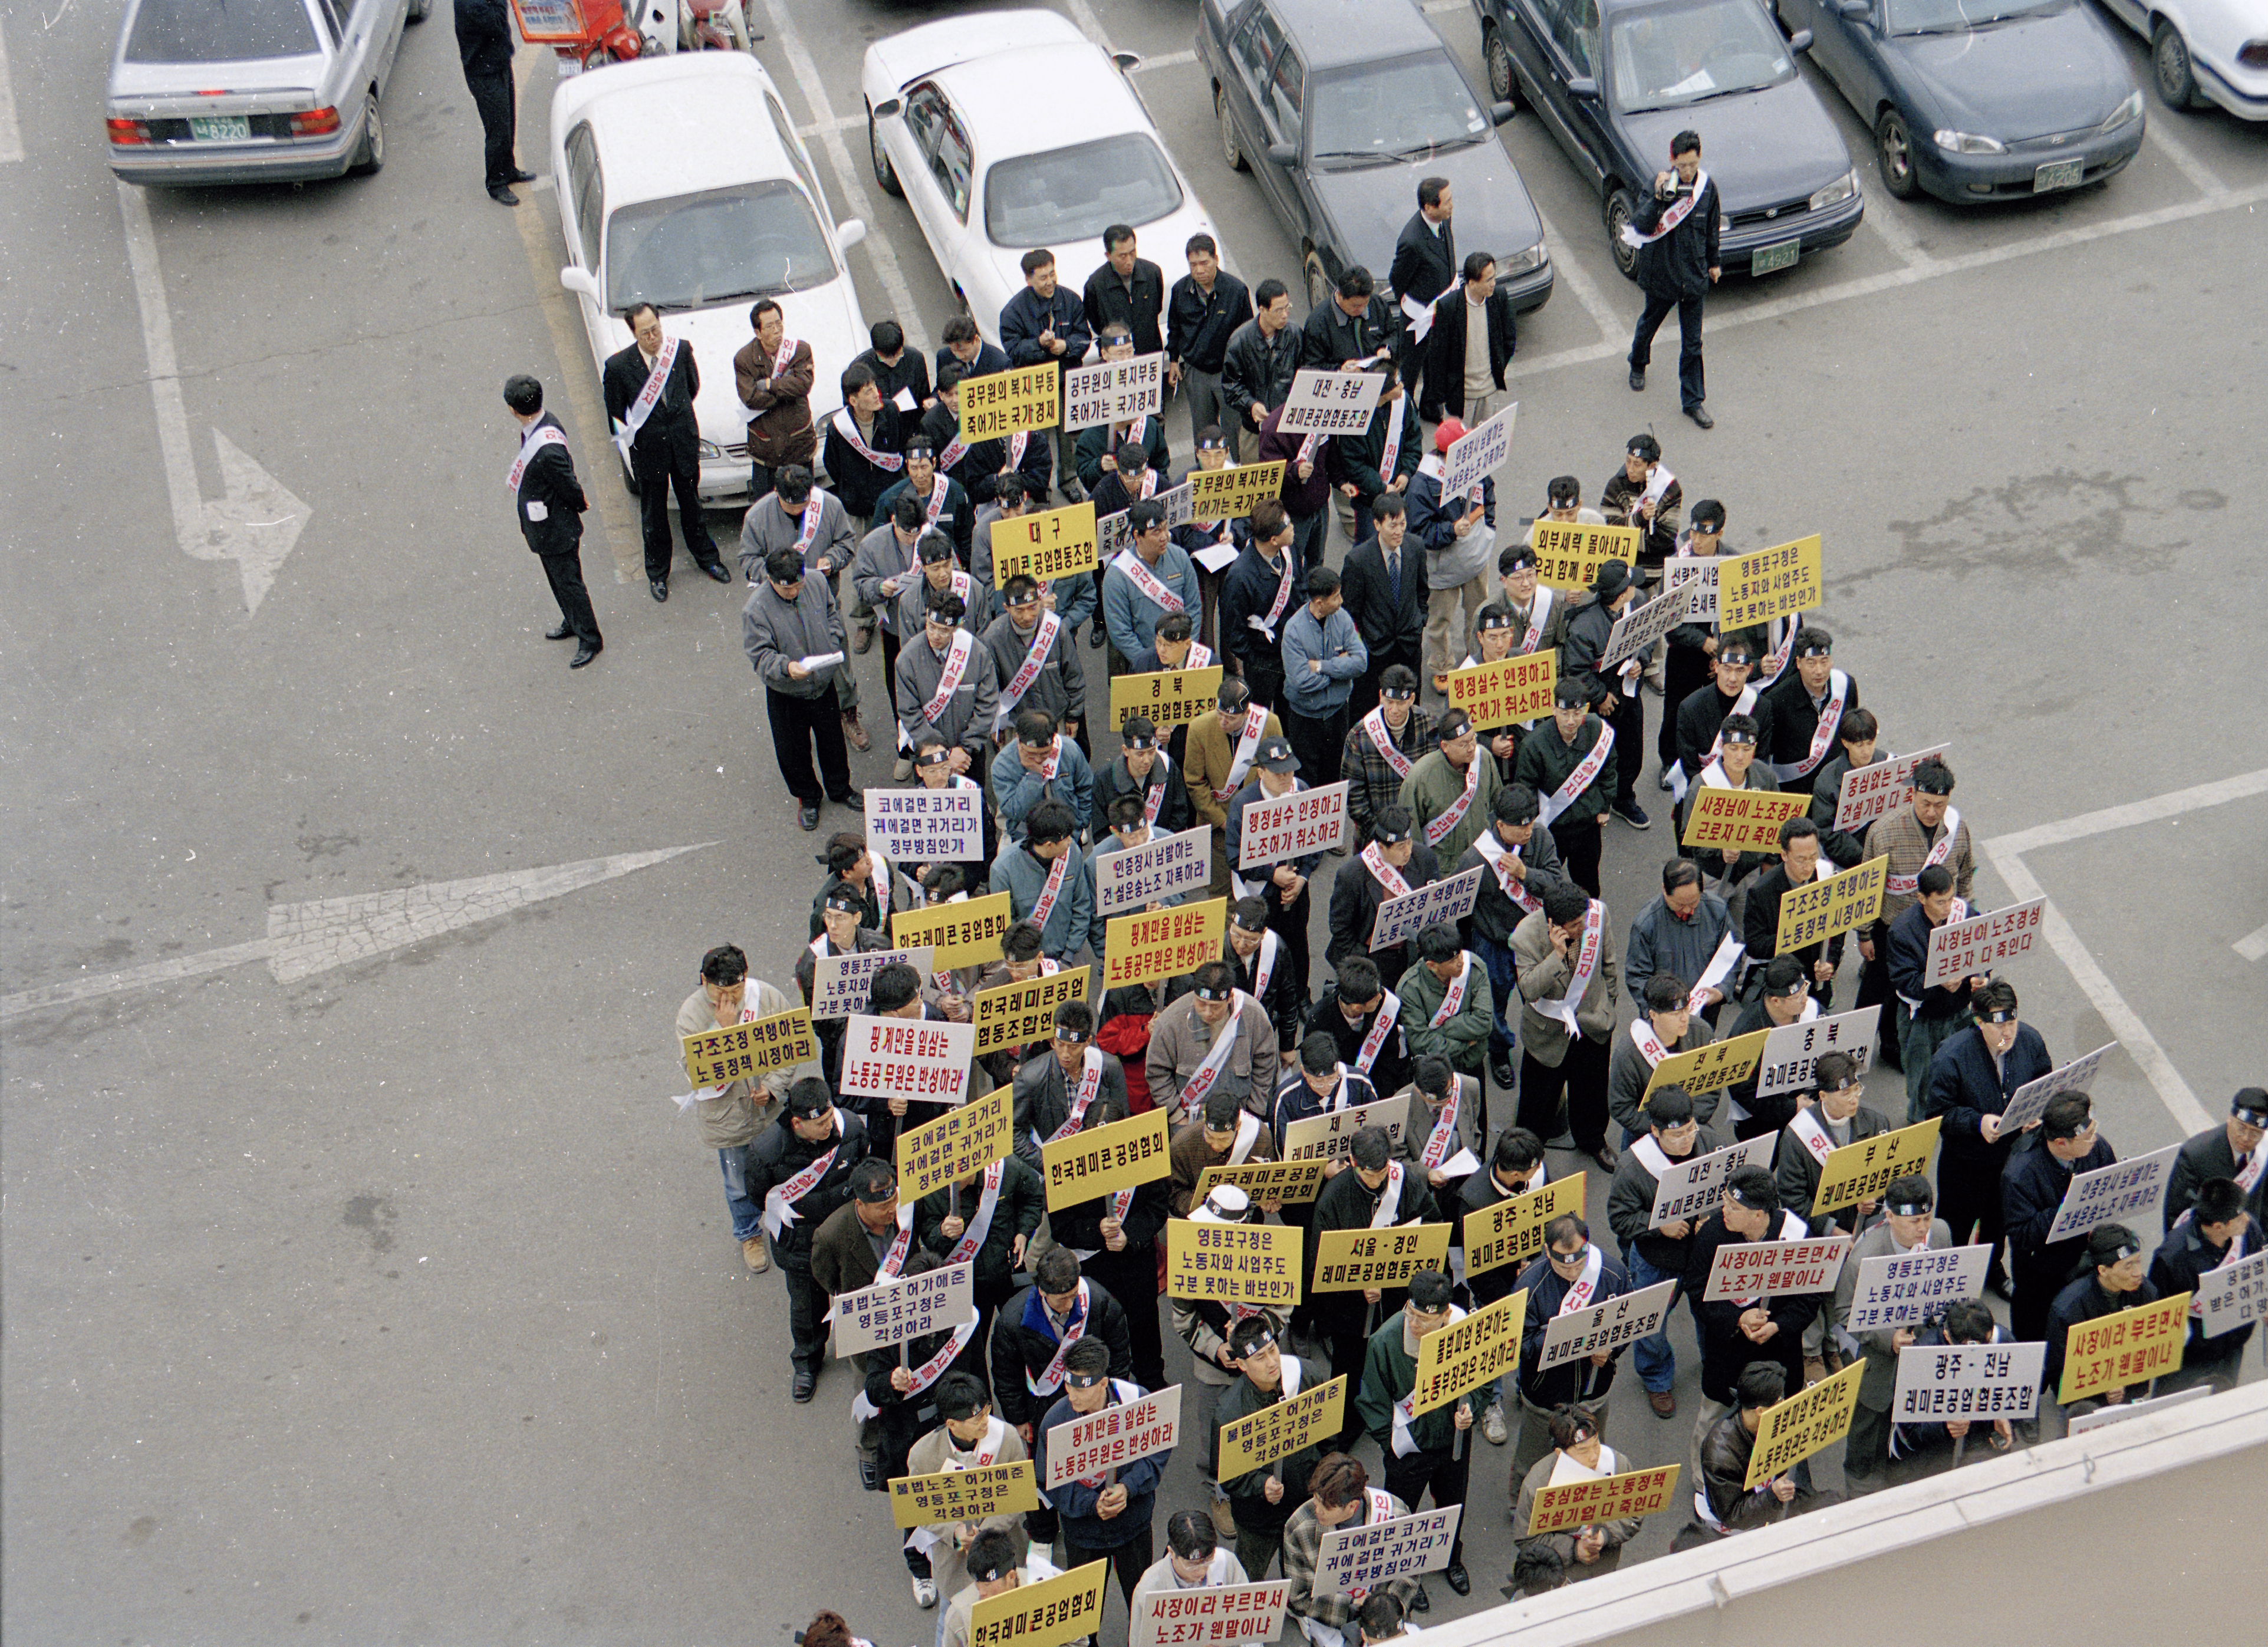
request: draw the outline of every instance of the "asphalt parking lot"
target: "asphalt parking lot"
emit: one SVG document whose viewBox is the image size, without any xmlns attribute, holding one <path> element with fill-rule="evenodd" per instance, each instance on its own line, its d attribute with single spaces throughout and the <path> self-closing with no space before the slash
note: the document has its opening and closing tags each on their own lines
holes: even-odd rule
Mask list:
<svg viewBox="0 0 2268 1647">
<path fill-rule="evenodd" d="M 666 607 L 642 591 L 632 510 L 603 463 L 590 368 L 556 278 L 559 230 L 545 184 L 514 214 L 490 203 L 446 7 L 408 36 L 388 104 L 388 165 L 366 181 L 122 199 L 104 167 L 95 104 L 122 7 L 105 1 L 8 17 L 0 159 L 0 386 L 6 790 L 0 791 L 0 1170 L 4 1216 L 0 1629 L 12 1643 L 777 1641 L 827 1605 L 880 1647 L 925 1642 L 880 1503 L 857 1489 L 839 1368 L 810 1408 L 791 1407 L 779 1281 L 744 1271 L 692 1121 L 676 1120 L 668 1023 L 706 946 L 730 938 L 784 982 L 818 875 L 776 775 L 730 590 L 681 575 Z M 1521 333 L 1519 436 L 1499 485 L 1521 515 L 1564 469 L 1596 492 L 1635 429 L 1653 427 L 1689 496 L 1726 499 L 1736 548 L 1824 534 L 1829 625 L 1893 747 L 1949 741 L 1989 904 L 2044 889 L 2065 937 L 2012 975 L 2058 1060 L 2119 1038 L 2096 1096 L 2122 1155 L 2174 1142 L 2268 1067 L 2268 742 L 2252 698 L 2268 658 L 2256 503 L 2268 423 L 2268 322 L 2259 301 L 2268 133 L 2151 99 L 2143 151 L 2108 187 L 1976 213 L 1889 200 L 1866 158 L 1867 221 L 1849 245 L 1711 299 L 1709 435 L 1680 419 L 1668 372 L 1633 397 L 1619 363 L 1638 300 L 1609 261 L 1595 203 L 1531 114 L 1501 133 L 1548 224 L 1559 289 Z M 872 225 L 851 260 L 865 308 L 932 344 L 952 299 L 909 214 L 865 171 L 857 63 L 866 41 L 954 8 L 759 0 L 760 55 L 812 133 L 838 210 Z M 584 557 L 608 649 L 578 676 L 538 637 L 553 615 L 495 484 L 513 448 L 497 386 L 521 369 L 559 385 L 594 510 Z M 1248 281 L 1298 268 L 1255 184 L 1221 161 L 1186 0 L 1069 1 L 1080 26 L 1143 57 L 1141 92 Z M 1435 1622 L 1493 1600 L 1510 1558 L 1504 1453 L 1482 1447 L 1468 1527 L 1470 1601 L 1432 1585 Z M 186 484 L 261 534 L 260 588 L 179 522 Z M 1605 897 L 1626 925 L 1669 843 L 1611 827 Z M 1690 1423 L 1659 1424 L 1631 1399 L 1607 1437 L 1640 1464 L 1683 1457 Z M 525 53 L 522 158 L 541 168 L 549 60 Z M 1464 5 L 1435 15 L 1478 82 L 1477 27 Z M 1822 87 L 1855 156 L 1867 133 Z M 1186 1458 L 1165 1497 L 1199 1503 Z M 1680 1399 L 1698 1399 L 1683 1328 Z"/>
</svg>

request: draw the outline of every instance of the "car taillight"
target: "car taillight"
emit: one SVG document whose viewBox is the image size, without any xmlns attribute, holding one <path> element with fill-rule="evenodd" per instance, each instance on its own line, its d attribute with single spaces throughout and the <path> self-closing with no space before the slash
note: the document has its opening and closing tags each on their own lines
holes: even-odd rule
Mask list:
<svg viewBox="0 0 2268 1647">
<path fill-rule="evenodd" d="M 326 107 L 295 114 L 290 116 L 291 132 L 293 136 L 322 136 L 335 134 L 340 127 L 340 118 L 335 107 Z"/>
<path fill-rule="evenodd" d="M 2268 68 L 2268 38 L 2247 41 L 2236 53 L 2237 61 L 2245 67 L 2257 69 Z"/>
<path fill-rule="evenodd" d="M 109 140 L 114 145 L 141 145 L 151 142 L 144 122 L 129 118 L 112 117 L 106 121 Z"/>
</svg>

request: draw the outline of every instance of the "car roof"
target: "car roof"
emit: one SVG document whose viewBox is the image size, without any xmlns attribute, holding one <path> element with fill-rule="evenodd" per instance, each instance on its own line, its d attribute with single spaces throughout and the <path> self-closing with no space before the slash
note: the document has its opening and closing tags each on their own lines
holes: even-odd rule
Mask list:
<svg viewBox="0 0 2268 1647">
<path fill-rule="evenodd" d="M 1019 48 L 953 65 L 931 77 L 946 92 L 980 155 L 986 161 L 1048 151 L 1128 131 L 1152 131 L 1152 121 L 1121 72 L 1097 46 L 1081 37 L 1076 40 Z"/>
<path fill-rule="evenodd" d="M 564 81 L 555 96 L 554 120 L 567 124 L 589 117 L 597 131 L 608 208 L 703 192 L 767 176 L 793 177 L 795 171 L 761 94 L 777 92 L 760 63 L 742 53 L 672 54 L 596 69 Z"/>
<path fill-rule="evenodd" d="M 1079 41 L 1086 38 L 1070 18 L 1047 10 L 976 11 L 917 26 L 875 41 L 867 51 L 892 82 L 902 86 L 957 64 L 1019 48 Z"/>
<path fill-rule="evenodd" d="M 1311 70 L 1326 70 L 1348 64 L 1373 62 L 1407 55 L 1427 49 L 1447 50 L 1444 42 L 1412 0 L 1265 0 L 1269 9 L 1299 48 L 1300 56 Z"/>
</svg>

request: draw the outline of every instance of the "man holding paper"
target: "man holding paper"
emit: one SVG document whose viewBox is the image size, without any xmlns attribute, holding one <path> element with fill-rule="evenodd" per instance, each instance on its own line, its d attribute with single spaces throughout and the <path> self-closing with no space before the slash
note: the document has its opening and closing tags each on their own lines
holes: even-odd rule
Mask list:
<svg viewBox="0 0 2268 1647">
<path fill-rule="evenodd" d="M 806 576 L 801 555 L 792 548 L 775 549 L 767 559 L 764 579 L 752 592 L 743 612 L 743 647 L 765 688 L 766 711 L 783 787 L 799 803 L 800 827 L 816 830 L 822 790 L 839 805 L 858 807 L 864 798 L 851 786 L 843 726 L 836 689 L 836 673 L 844 666 L 845 628 L 825 579 Z M 814 748 L 820 772 L 812 771 Z"/>
<path fill-rule="evenodd" d="M 2004 1132 L 2000 1118 L 2019 1089 L 2051 1073 L 2052 1063 L 2039 1031 L 2020 1021 L 2017 991 L 2004 980 L 1995 979 L 1972 991 L 1976 1020 L 1944 1042 L 1931 1059 L 1924 1116 L 1941 1119 L 1937 1175 L 1941 1212 L 1955 1245 L 1979 1240 L 1992 1249 L 1985 1279 L 1988 1289 L 2010 1296 L 1999 1254 L 2005 1231 L 1999 1184 L 2021 1130 Z M 2167 1217 L 2177 1216 L 2179 1209 L 2169 1205 Z"/>
<path fill-rule="evenodd" d="M 1429 1489 L 1436 1509 L 1464 1504 L 1469 1477 L 1471 1435 L 1477 1412 L 1475 1400 L 1491 1386 L 1484 1384 L 1424 1413 L 1415 1411 L 1418 1357 L 1423 1339 L 1463 1318 L 1466 1312 L 1451 1302 L 1451 1279 L 1440 1270 L 1420 1269 L 1412 1276 L 1404 1307 L 1388 1318 L 1368 1340 L 1356 1405 L 1363 1427 L 1382 1452 L 1387 1490 L 1414 1510 Z M 1470 1592 L 1470 1578 L 1462 1561 L 1462 1518 L 1443 1576 L 1450 1589 L 1462 1598 Z M 1414 1603 L 1417 1610 L 1427 1610 L 1422 1583 Z"/>
</svg>

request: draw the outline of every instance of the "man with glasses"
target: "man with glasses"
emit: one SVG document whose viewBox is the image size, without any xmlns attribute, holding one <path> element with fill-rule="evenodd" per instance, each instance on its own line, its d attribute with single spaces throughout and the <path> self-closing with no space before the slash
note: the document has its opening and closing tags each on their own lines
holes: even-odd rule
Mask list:
<svg viewBox="0 0 2268 1647">
<path fill-rule="evenodd" d="M 1609 1415 L 1609 1393 L 1623 1350 L 1602 1350 L 1545 1369 L 1540 1365 L 1547 1329 L 1554 1318 L 1587 1309 L 1632 1291 L 1628 1270 L 1592 1240 L 1588 1223 L 1577 1214 L 1562 1214 L 1545 1227 L 1546 1251 L 1521 1270 L 1515 1287 L 1529 1295 L 1523 1323 L 1519 1378 L 1522 1423 L 1511 1474 L 1518 1481 L 1550 1450 L 1553 1415 L 1570 1404 L 1578 1406 L 1602 1429 Z M 1525 1534 L 1525 1522 L 1514 1533 Z"/>
<path fill-rule="evenodd" d="M 1003 610 L 983 631 L 982 643 L 990 656 L 998 694 L 991 734 L 999 738 L 1022 712 L 1045 714 L 1085 750 L 1088 747 L 1082 735 L 1086 681 L 1073 626 L 1047 609 L 1042 589 L 1030 576 L 1020 574 L 1009 579 L 1003 593 Z"/>
</svg>

